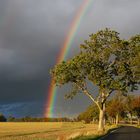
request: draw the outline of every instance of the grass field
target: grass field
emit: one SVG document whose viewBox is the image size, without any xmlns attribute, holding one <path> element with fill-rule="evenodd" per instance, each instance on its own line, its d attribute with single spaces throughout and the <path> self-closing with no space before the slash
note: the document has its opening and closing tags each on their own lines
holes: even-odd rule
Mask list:
<svg viewBox="0 0 140 140">
<path fill-rule="evenodd" d="M 0 123 L 0 140 L 66 140 L 77 137 L 78 136 L 85 135 L 83 136 L 92 135 L 97 135 L 97 125 L 95 124 L 86 124 L 74 122 L 70 123 L 65 123 L 57 122 L 59 123 L 53 122 L 32 122 L 34 123 L 28 122 L 21 123 L 19 122 L 15 123 L 11 123 L 7 122 L 8 123 Z"/>
<path fill-rule="evenodd" d="M 52 123 L 41 123 L 37 122 L 33 123 L 21 123 L 17 122 L 19 123 L 0 123 L 0 139 L 7 140 L 45 140 L 56 140 L 61 139 L 59 140 L 68 139 L 71 137 L 75 137 L 82 134 L 86 135 L 86 133 L 91 133 L 96 132 L 97 126 L 97 125 L 90 124 L 74 123 Z"/>
</svg>

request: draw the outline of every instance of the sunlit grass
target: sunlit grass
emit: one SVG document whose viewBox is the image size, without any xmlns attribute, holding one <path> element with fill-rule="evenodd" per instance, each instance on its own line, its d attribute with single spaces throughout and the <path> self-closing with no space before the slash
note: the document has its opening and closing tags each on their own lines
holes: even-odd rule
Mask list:
<svg viewBox="0 0 140 140">
<path fill-rule="evenodd" d="M 46 122 L 40 123 L 36 122 L 32 123 L 29 122 L 25 123 L 11 123 L 7 122 L 9 123 L 0 123 L 0 139 L 8 140 L 12 139 L 13 140 L 25 140 L 23 139 L 30 140 L 42 140 L 47 138 L 47 140 L 64 139 L 67 137 L 69 137 L 74 134 L 72 133 L 79 132 L 79 134 L 89 130 L 96 131 L 97 126 L 92 124 L 86 124 L 88 125 L 81 123 L 62 123 L 60 122 L 56 123 L 50 122 L 52 123 Z"/>
<path fill-rule="evenodd" d="M 19 123 L 21 122 L 15 123 L 11 123 L 7 122 L 9 123 L 0 123 L 0 139 L 3 140 L 63 140 L 75 138 L 81 136 L 87 136 L 92 135 L 92 137 L 97 135 L 97 125 L 95 124 L 86 124 L 74 122 L 65 123 L 57 122 L 32 122 L 34 123 L 29 122 Z M 107 127 L 107 129 L 109 128 L 111 127 Z"/>
<path fill-rule="evenodd" d="M 106 131 L 105 129 L 104 133 L 98 133 L 96 130 L 96 133 L 92 133 L 91 135 L 86 135 L 88 136 L 85 135 L 74 138 L 73 140 L 98 140 L 102 137 L 108 133 L 109 133 L 117 128 L 121 127 L 120 126 L 112 125 L 107 125 L 106 127 Z"/>
</svg>

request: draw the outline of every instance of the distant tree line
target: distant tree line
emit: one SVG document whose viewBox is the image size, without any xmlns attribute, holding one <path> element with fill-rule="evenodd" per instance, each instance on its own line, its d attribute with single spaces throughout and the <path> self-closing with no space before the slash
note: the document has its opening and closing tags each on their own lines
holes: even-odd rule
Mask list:
<svg viewBox="0 0 140 140">
<path fill-rule="evenodd" d="M 16 118 L 11 116 L 9 117 L 8 117 L 7 121 L 10 122 L 69 122 L 73 120 L 70 119 L 65 117 L 61 118 L 40 118 L 27 116 L 22 118 Z"/>
<path fill-rule="evenodd" d="M 117 94 L 116 96 L 108 101 L 106 105 L 106 112 L 105 116 L 106 122 L 111 123 L 109 124 L 114 124 L 118 125 L 119 121 L 121 121 L 125 123 L 133 123 L 133 120 L 138 123 L 139 126 L 140 124 L 140 96 L 135 96 L 129 95 L 125 97 L 126 96 L 119 95 Z M 85 112 L 80 113 L 77 118 L 78 121 L 85 121 L 83 122 L 88 123 L 92 122 L 94 123 L 98 122 L 99 111 L 96 105 L 94 104 L 88 107 Z"/>
<path fill-rule="evenodd" d="M 40 118 L 28 116 L 24 117 L 18 118 L 11 116 L 7 117 L 7 118 L 2 114 L 0 114 L 0 122 L 7 122 L 5 121 L 10 122 L 70 122 L 74 120 L 71 119 L 66 117 L 60 118 Z"/>
<path fill-rule="evenodd" d="M 132 96 L 134 95 L 123 96 L 120 94 L 116 94 L 116 96 L 108 101 L 106 105 L 106 111 L 105 118 L 106 122 L 110 124 L 114 124 L 119 125 L 117 124 L 121 121 L 125 123 L 128 122 L 132 124 L 134 121 L 134 119 L 136 123 L 136 120 L 139 126 L 140 124 L 140 96 Z M 71 122 L 82 121 L 86 123 L 98 123 L 99 119 L 98 117 L 99 115 L 99 111 L 96 105 L 94 104 L 92 104 L 83 112 L 79 114 L 77 118 L 75 118 L 71 119 L 66 117 L 60 118 L 40 118 L 28 116 L 18 118 L 11 116 L 7 117 L 7 118 L 2 114 L 0 114 L 0 122 L 39 122 Z"/>
</svg>

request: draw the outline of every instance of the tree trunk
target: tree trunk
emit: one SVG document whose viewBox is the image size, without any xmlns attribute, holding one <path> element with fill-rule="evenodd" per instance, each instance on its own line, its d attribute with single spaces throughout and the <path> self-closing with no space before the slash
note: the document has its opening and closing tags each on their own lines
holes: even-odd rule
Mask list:
<svg viewBox="0 0 140 140">
<path fill-rule="evenodd" d="M 112 116 L 112 124 L 114 124 L 114 118 Z"/>
<path fill-rule="evenodd" d="M 99 132 L 103 132 L 105 129 L 105 105 L 104 103 L 99 111 L 99 121 L 98 130 Z"/>
<path fill-rule="evenodd" d="M 112 116 L 112 124 L 114 124 L 114 118 Z"/>
<path fill-rule="evenodd" d="M 119 121 L 119 114 L 117 112 L 116 117 L 116 125 L 118 125 Z"/>
<path fill-rule="evenodd" d="M 116 118 L 114 118 L 114 124 L 113 122 L 114 126 L 116 122 Z"/>
<path fill-rule="evenodd" d="M 104 131 L 105 127 L 104 129 L 104 110 L 100 110 L 99 119 L 99 123 L 98 130 L 100 131 Z"/>
<path fill-rule="evenodd" d="M 138 118 L 138 127 L 140 124 L 140 118 Z"/>
<path fill-rule="evenodd" d="M 109 123 L 112 124 L 112 119 L 113 118 L 109 117 Z"/>
<path fill-rule="evenodd" d="M 132 114 L 130 112 L 130 124 L 133 124 Z"/>
</svg>

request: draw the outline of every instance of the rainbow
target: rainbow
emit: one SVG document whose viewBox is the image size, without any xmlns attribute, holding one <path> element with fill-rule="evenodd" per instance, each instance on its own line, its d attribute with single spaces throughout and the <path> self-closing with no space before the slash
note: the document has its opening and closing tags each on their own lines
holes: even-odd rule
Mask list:
<svg viewBox="0 0 140 140">
<path fill-rule="evenodd" d="M 83 0 L 83 1 L 72 23 L 67 36 L 60 51 L 60 53 L 57 59 L 56 65 L 57 64 L 63 61 L 66 57 L 68 53 L 72 43 L 76 35 L 78 29 L 79 29 L 81 21 L 89 8 L 90 5 L 93 0 Z M 56 99 L 57 88 L 54 83 L 53 80 L 51 80 L 49 90 L 48 88 L 47 104 L 45 106 L 45 117 L 49 118 L 52 117 L 53 117 L 53 110 Z"/>
</svg>

